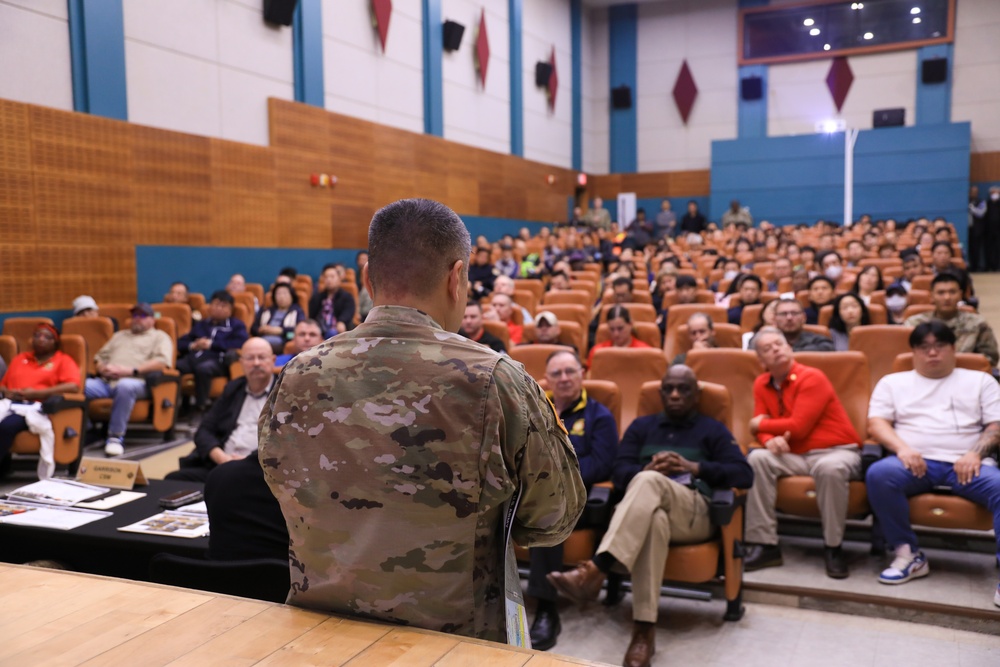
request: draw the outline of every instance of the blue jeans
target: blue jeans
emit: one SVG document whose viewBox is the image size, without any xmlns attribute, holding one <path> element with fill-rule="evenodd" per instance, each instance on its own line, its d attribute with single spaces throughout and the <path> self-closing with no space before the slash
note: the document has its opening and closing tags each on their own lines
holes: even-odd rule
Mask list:
<svg viewBox="0 0 1000 667">
<path fill-rule="evenodd" d="M 994 528 L 997 535 L 997 554 L 1000 559 L 1000 470 L 992 466 L 982 465 L 979 475 L 966 484 L 959 485 L 952 464 L 938 461 L 926 460 L 927 470 L 924 477 L 918 478 L 903 466 L 897 457 L 893 455 L 878 461 L 869 468 L 866 477 L 867 494 L 871 506 L 882 528 L 887 544 L 893 549 L 907 543 L 915 553 L 918 547 L 917 539 L 910 522 L 908 498 L 915 495 L 930 492 L 935 485 L 950 485 L 954 494 L 986 507 L 993 515 Z"/>
<path fill-rule="evenodd" d="M 87 378 L 85 386 L 85 395 L 88 399 L 109 398 L 113 399 L 112 409 L 108 426 L 108 437 L 124 437 L 127 427 L 128 421 L 136 401 L 141 398 L 148 398 L 149 394 L 145 380 L 132 378 L 124 378 L 119 380 L 113 389 L 110 384 L 101 378 Z"/>
</svg>

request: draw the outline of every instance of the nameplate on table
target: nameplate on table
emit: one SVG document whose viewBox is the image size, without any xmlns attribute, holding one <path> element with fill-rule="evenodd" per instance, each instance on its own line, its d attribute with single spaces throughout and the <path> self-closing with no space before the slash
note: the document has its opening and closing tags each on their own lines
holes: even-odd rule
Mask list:
<svg viewBox="0 0 1000 667">
<path fill-rule="evenodd" d="M 131 490 L 136 484 L 141 485 L 148 484 L 138 461 L 114 460 L 100 458 L 84 457 L 81 461 L 76 480 L 117 489 Z"/>
</svg>

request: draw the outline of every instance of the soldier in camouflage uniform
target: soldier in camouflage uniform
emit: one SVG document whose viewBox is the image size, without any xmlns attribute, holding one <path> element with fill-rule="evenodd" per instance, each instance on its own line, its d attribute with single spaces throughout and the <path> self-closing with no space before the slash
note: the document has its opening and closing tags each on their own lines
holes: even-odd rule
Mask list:
<svg viewBox="0 0 1000 667">
<path fill-rule="evenodd" d="M 989 325 L 981 315 L 959 310 L 958 304 L 962 296 L 961 283 L 958 277 L 946 272 L 938 274 L 932 281 L 931 294 L 934 310 L 909 317 L 905 322 L 906 326 L 914 327 L 934 319 L 940 320 L 954 332 L 957 339 L 955 351 L 961 353 L 980 353 L 988 358 L 992 367 L 996 368 L 1000 357 L 997 338 Z"/>
<path fill-rule="evenodd" d="M 574 451 L 549 401 L 521 365 L 457 334 L 465 309 L 470 238 L 461 220 L 448 207 L 426 200 L 402 200 L 375 213 L 369 232 L 370 259 L 363 276 L 375 305 L 364 324 L 296 356 L 283 370 L 260 419 L 260 458 L 267 482 L 279 501 L 288 527 L 291 586 L 289 604 L 497 641 L 508 641 L 509 603 L 505 603 L 505 568 L 513 554 L 504 536 L 504 506 L 520 487 L 520 498 L 511 527 L 512 539 L 524 546 L 559 544 L 570 534 L 587 499 Z"/>
</svg>

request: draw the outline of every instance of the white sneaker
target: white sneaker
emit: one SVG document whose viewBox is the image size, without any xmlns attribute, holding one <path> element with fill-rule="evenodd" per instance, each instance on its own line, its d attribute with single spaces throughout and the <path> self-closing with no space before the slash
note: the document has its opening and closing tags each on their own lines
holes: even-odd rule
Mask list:
<svg viewBox="0 0 1000 667">
<path fill-rule="evenodd" d="M 922 551 L 912 552 L 909 545 L 903 545 L 896 550 L 896 555 L 889 567 L 882 571 L 878 579 L 879 583 L 890 584 L 900 584 L 905 583 L 913 579 L 929 575 L 929 563 Z"/>
<path fill-rule="evenodd" d="M 1000 584 L 998 584 L 995 594 L 994 599 L 994 604 L 998 607 L 1000 607 Z"/>
<path fill-rule="evenodd" d="M 125 452 L 121 439 L 115 438 L 109 438 L 106 442 L 104 449 L 106 456 L 113 457 L 121 456 Z"/>
</svg>

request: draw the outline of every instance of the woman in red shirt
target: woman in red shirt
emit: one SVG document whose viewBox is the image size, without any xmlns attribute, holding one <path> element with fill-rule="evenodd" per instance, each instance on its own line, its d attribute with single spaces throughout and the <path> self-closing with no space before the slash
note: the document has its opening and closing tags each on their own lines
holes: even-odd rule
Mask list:
<svg viewBox="0 0 1000 667">
<path fill-rule="evenodd" d="M 608 311 L 607 320 L 610 336 L 609 340 L 597 344 L 592 347 L 588 356 L 587 367 L 591 366 L 593 360 L 594 352 L 599 349 L 614 347 L 627 348 L 649 348 L 650 346 L 633 335 L 631 317 L 629 311 L 623 305 L 615 305 Z"/>
<path fill-rule="evenodd" d="M 73 358 L 59 350 L 59 332 L 51 325 L 42 323 L 36 327 L 31 340 L 32 350 L 20 353 L 11 360 L 7 372 L 0 381 L 0 397 L 19 403 L 40 402 L 51 396 L 80 391 L 80 369 Z M 0 423 L 0 461 L 4 461 L 8 458 L 15 436 L 28 428 L 24 416 L 9 413 Z M 5 462 L 0 462 L 0 470 L 6 467 Z"/>
</svg>

